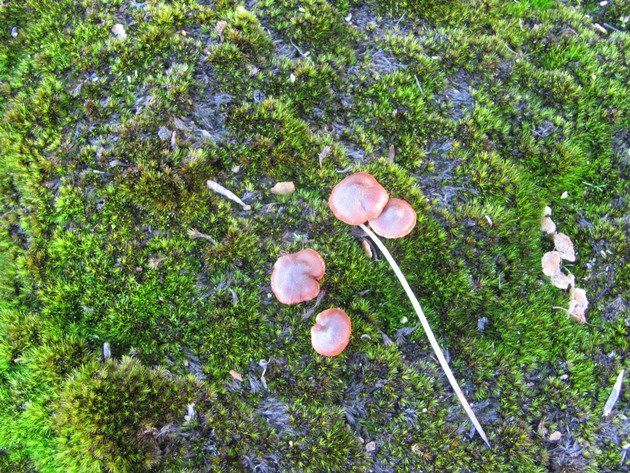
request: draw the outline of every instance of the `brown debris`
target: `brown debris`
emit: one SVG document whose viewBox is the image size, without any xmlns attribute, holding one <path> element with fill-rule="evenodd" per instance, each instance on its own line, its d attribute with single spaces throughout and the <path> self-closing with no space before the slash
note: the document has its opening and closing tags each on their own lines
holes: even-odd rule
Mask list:
<svg viewBox="0 0 630 473">
<path fill-rule="evenodd" d="M 271 193 L 275 195 L 289 195 L 293 193 L 296 189 L 295 184 L 291 181 L 287 181 L 285 182 L 279 182 L 274 185 L 271 189 Z"/>
<path fill-rule="evenodd" d="M 230 374 L 232 378 L 241 382 L 243 381 L 241 374 L 234 370 L 230 370 L 229 373 Z"/>
</svg>

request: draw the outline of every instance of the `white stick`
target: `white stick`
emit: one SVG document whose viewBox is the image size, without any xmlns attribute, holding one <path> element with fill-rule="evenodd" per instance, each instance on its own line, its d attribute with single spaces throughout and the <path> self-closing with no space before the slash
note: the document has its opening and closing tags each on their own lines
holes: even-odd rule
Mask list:
<svg viewBox="0 0 630 473">
<path fill-rule="evenodd" d="M 212 180 L 207 180 L 207 187 L 211 190 L 237 203 L 243 207 L 243 209 L 247 211 L 251 209 L 250 205 L 246 204 L 237 196 L 232 192 L 223 186 L 216 182 Z"/>
<path fill-rule="evenodd" d="M 359 225 L 374 242 L 390 264 L 411 302 L 417 314 L 425 332 L 436 355 L 450 383 L 463 407 L 477 431 L 487 445 L 491 447 L 486 435 L 464 395 L 455 378 L 432 331 L 428 322 L 416 297 L 412 291 L 404 275 L 390 253 L 378 237 L 366 226 L 362 224 Z"/>
</svg>

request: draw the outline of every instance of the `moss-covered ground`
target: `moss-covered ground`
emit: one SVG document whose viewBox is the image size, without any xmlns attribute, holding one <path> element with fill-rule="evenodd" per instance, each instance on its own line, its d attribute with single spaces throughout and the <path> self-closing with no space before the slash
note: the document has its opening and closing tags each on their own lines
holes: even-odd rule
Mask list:
<svg viewBox="0 0 630 473">
<path fill-rule="evenodd" d="M 602 419 L 602 410 L 619 370 L 630 367 L 629 263 L 629 65 L 628 4 L 620 1 L 376 0 L 3 0 L 0 7 L 0 470 L 10 472 L 279 471 L 600 472 L 629 471 L 623 448 L 630 442 L 629 381 L 611 416 Z M 349 172 L 370 171 L 396 196 L 409 200 L 418 211 L 418 226 L 407 238 L 386 243 L 405 272 L 493 445 L 487 449 L 472 430 L 441 370 L 401 288 L 385 261 L 367 258 L 358 232 L 334 219 L 325 202 L 332 187 Z M 313 303 L 282 307 L 270 294 L 269 276 L 276 257 L 309 246 L 322 253 L 328 267 L 320 309 L 339 305 L 350 313 L 354 331 L 348 350 L 332 360 L 317 356 L 309 344 Z M 551 205 L 555 222 L 576 243 L 577 262 L 566 265 L 591 300 L 585 326 L 567 317 L 568 294 L 552 286 L 542 275 L 539 258 L 553 246 L 538 228 L 543 206 Z M 253 207 L 248 211 L 207 189 L 206 179 L 218 181 Z M 290 197 L 270 194 L 273 183 L 292 180 L 298 188 Z M 103 360 L 103 343 L 111 345 L 111 359 Z M 127 36 L 111 33 L 115 24 L 122 24 Z"/>
</svg>

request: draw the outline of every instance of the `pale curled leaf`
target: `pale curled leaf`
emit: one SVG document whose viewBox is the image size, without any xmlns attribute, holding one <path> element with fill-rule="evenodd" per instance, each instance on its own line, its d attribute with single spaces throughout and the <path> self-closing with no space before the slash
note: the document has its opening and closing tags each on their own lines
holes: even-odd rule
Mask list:
<svg viewBox="0 0 630 473">
<path fill-rule="evenodd" d="M 127 35 L 124 26 L 119 23 L 114 25 L 111 29 L 111 31 L 118 39 L 122 40 L 126 39 Z"/>
<path fill-rule="evenodd" d="M 574 287 L 575 283 L 575 277 L 571 274 L 567 275 L 563 273 L 559 273 L 551 276 L 550 278 L 552 285 L 560 289 L 565 290 L 571 288 L 569 287 Z"/>
<path fill-rule="evenodd" d="M 555 431 L 549 435 L 548 439 L 552 442 L 558 442 L 562 437 L 562 436 L 561 432 L 557 431 Z"/>
<path fill-rule="evenodd" d="M 610 415 L 620 395 L 621 391 L 624 374 L 626 370 L 622 370 L 619 374 L 614 385 L 611 393 L 604 407 L 603 413 L 603 417 Z"/>
<path fill-rule="evenodd" d="M 552 219 L 548 216 L 544 216 L 541 220 L 541 229 L 545 234 L 552 235 L 554 234 L 556 230 L 556 226 Z"/>
<path fill-rule="evenodd" d="M 559 232 L 554 235 L 554 244 L 555 248 L 560 254 L 561 258 L 570 262 L 575 262 L 575 255 L 574 246 L 572 240 L 568 236 L 563 233 Z"/>
<path fill-rule="evenodd" d="M 552 251 L 544 254 L 541 261 L 543 272 L 546 276 L 552 277 L 561 273 L 560 267 L 561 259 L 560 253 L 556 251 Z"/>
<path fill-rule="evenodd" d="M 580 288 L 573 288 L 571 291 L 571 299 L 569 305 L 569 314 L 580 323 L 586 323 L 586 313 L 589 303 L 586 294 L 585 290 Z"/>
<path fill-rule="evenodd" d="M 331 147 L 329 146 L 324 146 L 324 147 L 319 154 L 318 159 L 319 164 L 320 168 L 321 168 L 323 164 L 323 160 L 331 153 Z"/>
<path fill-rule="evenodd" d="M 209 189 L 237 203 L 242 206 L 245 211 L 250 210 L 251 206 L 246 204 L 238 197 L 232 192 L 213 180 L 208 180 L 207 185 Z"/>
</svg>

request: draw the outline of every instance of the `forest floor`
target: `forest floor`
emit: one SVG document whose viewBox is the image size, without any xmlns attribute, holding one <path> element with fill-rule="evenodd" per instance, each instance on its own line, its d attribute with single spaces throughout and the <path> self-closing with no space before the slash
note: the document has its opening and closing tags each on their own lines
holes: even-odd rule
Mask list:
<svg viewBox="0 0 630 473">
<path fill-rule="evenodd" d="M 630 471 L 630 372 L 612 414 L 603 417 L 604 406 L 621 369 L 630 370 L 630 235 L 629 6 L 623 1 L 375 0 L 0 0 L 0 471 L 15 472 L 295 472 L 609 472 Z M 343 177 L 360 170 L 374 174 L 395 197 L 407 199 L 418 212 L 418 225 L 407 238 L 386 242 L 417 295 L 463 389 L 491 441 L 490 449 L 477 436 L 442 372 L 405 295 L 381 254 L 366 255 L 362 233 L 334 219 L 326 203 L 330 191 Z M 282 306 L 271 294 L 269 277 L 278 256 L 308 247 L 321 252 L 328 266 L 319 303 Z M 572 238 L 578 258 L 562 266 L 586 292 L 590 303 L 584 324 L 568 315 L 570 292 L 555 288 L 542 273 L 541 258 L 554 244 L 539 228 L 544 206 L 550 206 L 557 229 Z M 310 328 L 317 310 L 342 306 L 352 318 L 353 334 L 348 348 L 336 358 L 321 358 L 310 346 Z M 210 178 L 242 198 L 249 210 L 206 188 Z M 282 197 L 271 193 L 272 185 L 292 180 L 298 190 Z"/>
</svg>

